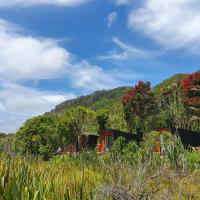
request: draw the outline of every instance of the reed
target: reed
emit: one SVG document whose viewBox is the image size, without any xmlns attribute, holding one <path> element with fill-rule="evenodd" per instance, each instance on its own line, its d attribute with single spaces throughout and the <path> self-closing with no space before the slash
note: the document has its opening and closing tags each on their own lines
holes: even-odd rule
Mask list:
<svg viewBox="0 0 200 200">
<path fill-rule="evenodd" d="M 197 164 L 191 168 L 187 160 L 189 152 L 185 152 L 181 145 L 174 141 L 168 149 L 165 155 L 161 156 L 150 151 L 138 150 L 137 155 L 137 161 L 131 162 L 130 154 L 128 154 L 128 159 L 126 159 L 126 155 L 120 158 L 113 160 L 111 154 L 102 155 L 98 155 L 94 152 L 84 152 L 79 154 L 73 155 L 58 156 L 46 162 L 36 158 L 15 156 L 14 157 L 4 154 L 0 154 L 0 200 L 78 200 L 97 199 L 101 200 L 140 199 L 200 199 L 200 171 Z"/>
</svg>

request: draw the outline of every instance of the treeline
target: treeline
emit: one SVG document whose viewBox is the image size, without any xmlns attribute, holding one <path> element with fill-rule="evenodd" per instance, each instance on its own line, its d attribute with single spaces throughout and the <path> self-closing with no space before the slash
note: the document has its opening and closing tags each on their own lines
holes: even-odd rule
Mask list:
<svg viewBox="0 0 200 200">
<path fill-rule="evenodd" d="M 126 89 L 126 92 L 122 94 L 123 98 L 121 98 L 113 104 L 109 104 L 106 108 L 95 111 L 81 106 L 76 107 L 66 110 L 63 114 L 50 113 L 30 119 L 18 130 L 14 139 L 14 146 L 17 152 L 24 154 L 30 154 L 36 156 L 40 155 L 45 159 L 47 159 L 54 155 L 59 147 L 65 147 L 75 143 L 78 136 L 86 132 L 92 132 L 97 134 L 101 132 L 101 130 L 110 128 L 128 131 L 137 134 L 142 134 L 147 133 L 157 128 L 170 127 L 176 127 L 199 131 L 200 127 L 199 121 L 200 95 L 200 71 L 193 74 L 186 76 L 183 81 L 174 82 L 172 86 L 165 89 L 160 90 L 159 94 L 155 92 L 155 89 L 152 89 L 150 83 L 141 81 L 136 85 L 130 89 Z"/>
</svg>

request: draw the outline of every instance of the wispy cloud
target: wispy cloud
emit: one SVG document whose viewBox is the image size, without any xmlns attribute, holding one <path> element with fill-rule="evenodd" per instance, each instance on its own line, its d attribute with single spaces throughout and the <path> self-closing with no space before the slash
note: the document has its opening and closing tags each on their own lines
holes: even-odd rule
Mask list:
<svg viewBox="0 0 200 200">
<path fill-rule="evenodd" d="M 110 27 L 114 24 L 112 23 L 115 23 L 118 17 L 118 14 L 115 12 L 110 13 L 107 17 L 107 23 L 108 27 Z"/>
<path fill-rule="evenodd" d="M 123 42 L 118 38 L 114 37 L 112 40 L 113 43 L 117 45 L 120 49 L 120 51 L 118 50 L 114 50 L 107 53 L 109 54 L 105 55 L 96 57 L 100 60 L 117 60 L 121 61 L 130 59 L 135 58 L 141 58 L 139 59 L 149 58 L 153 56 L 153 54 L 147 50 L 144 50 L 139 48 L 132 45 L 129 45 Z"/>
<path fill-rule="evenodd" d="M 138 30 L 148 37 L 152 38 L 154 40 L 158 43 L 169 49 L 186 49 L 186 50 L 199 55 L 200 45 L 199 39 L 200 37 L 200 5 L 198 0 L 161 0 L 144 0 L 137 9 L 133 9 L 129 16 L 128 25 L 132 30 Z"/>
<path fill-rule="evenodd" d="M 123 49 L 129 52 L 130 52 L 137 57 L 148 57 L 150 53 L 148 51 L 144 50 L 141 49 L 133 46 L 128 45 L 125 43 L 124 43 L 117 38 L 115 36 L 113 39 L 113 42 Z"/>
</svg>

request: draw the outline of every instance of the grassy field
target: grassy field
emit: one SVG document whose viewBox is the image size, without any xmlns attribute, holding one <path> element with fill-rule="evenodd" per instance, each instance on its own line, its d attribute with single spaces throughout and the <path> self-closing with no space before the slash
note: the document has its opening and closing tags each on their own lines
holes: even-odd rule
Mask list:
<svg viewBox="0 0 200 200">
<path fill-rule="evenodd" d="M 176 142 L 172 142 L 163 156 L 153 153 L 150 147 L 142 148 L 138 149 L 136 153 L 123 153 L 119 151 L 118 153 L 111 153 L 103 155 L 98 155 L 94 152 L 89 152 L 73 155 L 58 156 L 47 162 L 35 158 L 21 157 L 14 157 L 4 154 L 0 155 L 0 199 L 5 200 L 73 200 L 90 199 L 109 200 L 154 199 L 200 199 L 200 185 L 199 154 L 186 151 L 183 147 Z"/>
</svg>

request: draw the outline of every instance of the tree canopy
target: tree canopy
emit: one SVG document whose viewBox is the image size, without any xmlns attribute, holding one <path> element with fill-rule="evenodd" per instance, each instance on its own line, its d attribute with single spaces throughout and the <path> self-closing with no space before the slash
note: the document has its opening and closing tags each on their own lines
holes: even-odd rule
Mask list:
<svg viewBox="0 0 200 200">
<path fill-rule="evenodd" d="M 151 89 L 150 82 L 144 82 L 140 81 L 139 83 L 132 88 L 128 90 L 127 94 L 123 96 L 122 102 L 124 106 L 125 116 L 126 120 L 129 125 L 130 126 L 132 125 L 132 121 L 136 118 L 138 119 L 141 126 L 139 126 L 144 128 L 145 124 L 144 124 L 146 119 L 154 112 L 155 106 L 155 98 L 154 94 Z M 128 128 L 132 129 L 131 128 L 131 127 Z"/>
</svg>

